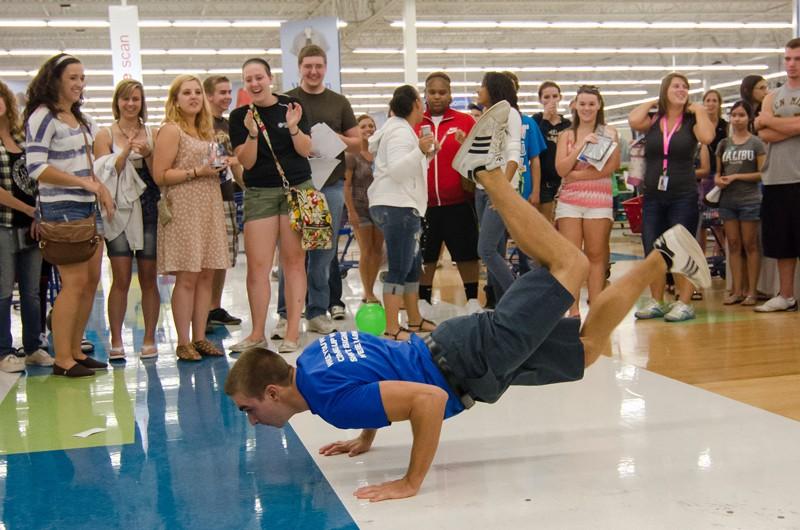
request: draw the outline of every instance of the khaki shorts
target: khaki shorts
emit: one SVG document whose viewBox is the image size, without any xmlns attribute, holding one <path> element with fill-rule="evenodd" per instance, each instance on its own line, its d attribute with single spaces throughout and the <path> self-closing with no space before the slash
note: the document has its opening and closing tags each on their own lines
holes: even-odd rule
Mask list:
<svg viewBox="0 0 800 530">
<path fill-rule="evenodd" d="M 282 215 L 288 215 L 288 202 L 283 187 L 269 188 L 262 188 L 248 187 L 244 193 L 244 222 L 247 222 L 270 217 Z M 293 187 L 300 189 L 313 189 L 313 184 L 310 178 L 302 183 Z"/>
</svg>

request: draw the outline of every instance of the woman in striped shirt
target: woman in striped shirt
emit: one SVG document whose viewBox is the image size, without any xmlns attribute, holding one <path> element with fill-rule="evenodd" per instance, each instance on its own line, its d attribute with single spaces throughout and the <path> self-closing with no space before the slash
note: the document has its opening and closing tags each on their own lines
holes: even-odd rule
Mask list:
<svg viewBox="0 0 800 530">
<path fill-rule="evenodd" d="M 95 202 L 112 217 L 114 206 L 109 190 L 92 175 L 91 147 L 96 129 L 94 122 L 80 111 L 84 85 L 84 69 L 79 59 L 67 54 L 59 54 L 45 62 L 29 86 L 25 111 L 27 167 L 30 177 L 38 181 L 39 199 L 42 219 L 48 221 L 73 221 L 95 215 L 98 225 L 98 231 L 102 233 L 102 225 Z M 81 341 L 93 304 L 101 270 L 102 245 L 87 262 L 58 266 L 63 286 L 54 303 L 52 325 L 55 353 L 54 375 L 73 377 L 92 376 L 95 369 L 106 368 L 106 364 L 86 356 L 81 350 Z"/>
</svg>

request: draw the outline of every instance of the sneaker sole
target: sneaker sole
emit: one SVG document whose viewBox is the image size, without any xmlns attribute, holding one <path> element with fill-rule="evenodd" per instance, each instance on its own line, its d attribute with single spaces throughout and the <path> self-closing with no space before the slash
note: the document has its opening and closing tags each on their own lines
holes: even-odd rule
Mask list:
<svg viewBox="0 0 800 530">
<path fill-rule="evenodd" d="M 681 225 L 675 225 L 670 229 L 674 238 L 683 251 L 685 251 L 698 267 L 698 271 L 694 275 L 697 281 L 679 270 L 671 270 L 671 272 L 685 276 L 695 287 L 704 288 L 709 288 L 711 285 L 711 275 L 706 258 L 699 246 L 696 240 L 686 228 Z"/>
<path fill-rule="evenodd" d="M 785 309 L 760 309 L 761 306 L 755 307 L 753 310 L 756 312 L 762 313 L 781 312 L 798 312 L 798 305 L 796 302 L 794 305 L 789 307 Z"/>
<path fill-rule="evenodd" d="M 479 126 L 483 120 L 496 120 L 494 115 L 505 112 L 506 118 L 511 107 L 507 101 L 504 100 L 497 103 L 483 113 L 472 128 L 456 154 L 451 165 L 458 172 L 464 159 L 469 155 L 470 148 L 474 142 L 480 128 Z M 465 178 L 474 179 L 474 175 L 470 176 L 465 176 Z"/>
</svg>

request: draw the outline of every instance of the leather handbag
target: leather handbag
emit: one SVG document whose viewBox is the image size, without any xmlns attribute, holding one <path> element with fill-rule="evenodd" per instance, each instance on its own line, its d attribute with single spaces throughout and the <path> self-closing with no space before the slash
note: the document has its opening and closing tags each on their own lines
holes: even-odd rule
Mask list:
<svg viewBox="0 0 800 530">
<path fill-rule="evenodd" d="M 100 243 L 100 237 L 97 233 L 94 208 L 92 212 L 87 218 L 70 221 L 41 221 L 39 225 L 40 240 L 39 245 L 44 259 L 55 265 L 63 265 L 81 263 L 89 260 L 95 253 Z M 93 164 L 89 152 L 89 145 L 82 126 L 87 159 L 92 177 L 94 178 Z"/>
<path fill-rule="evenodd" d="M 301 189 L 290 185 L 274 151 L 266 128 L 254 104 L 249 105 L 254 119 L 268 146 L 275 162 L 277 170 L 281 177 L 284 190 L 288 204 L 288 212 L 291 228 L 301 234 L 301 245 L 304 250 L 325 250 L 333 248 L 333 238 L 332 219 L 325 195 L 316 189 Z"/>
</svg>

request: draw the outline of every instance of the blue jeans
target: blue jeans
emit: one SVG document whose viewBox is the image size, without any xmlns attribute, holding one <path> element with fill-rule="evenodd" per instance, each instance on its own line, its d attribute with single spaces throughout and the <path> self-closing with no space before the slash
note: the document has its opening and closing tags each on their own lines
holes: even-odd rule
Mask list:
<svg viewBox="0 0 800 530">
<path fill-rule="evenodd" d="M 489 196 L 484 190 L 475 189 L 475 202 L 479 223 L 478 254 L 486 267 L 490 283 L 495 291 L 495 296 L 498 302 L 516 279 L 505 257 L 506 229 L 499 212 L 492 208 Z"/>
<path fill-rule="evenodd" d="M 378 227 L 382 230 L 386 244 L 388 263 L 388 271 L 384 281 L 383 293 L 400 295 L 410 293 L 418 293 L 418 289 L 422 258 L 420 246 L 421 224 L 421 218 L 412 207 L 396 207 L 379 205 L 369 207 L 370 215 Z"/>
<path fill-rule="evenodd" d="M 490 403 L 497 401 L 510 385 L 542 385 L 582 379 L 584 370 L 584 351 L 580 336 L 580 319 L 562 317 L 575 299 L 544 267 L 537 267 L 517 280 L 498 303 L 495 310 L 449 319 L 439 325 L 430 335 L 442 351 L 447 363 L 460 383 L 475 400 Z"/>
<path fill-rule="evenodd" d="M 326 314 L 331 304 L 331 288 L 329 284 L 331 273 L 331 263 L 338 253 L 338 235 L 342 222 L 344 206 L 344 184 L 342 180 L 326 186 L 321 190 L 324 194 L 332 217 L 333 239 L 333 248 L 326 250 L 315 250 L 307 252 L 306 266 L 307 270 L 307 299 L 304 317 L 308 320 Z M 286 317 L 286 309 L 283 273 L 279 275 L 278 312 L 281 317 Z M 337 275 L 339 283 L 339 293 L 341 293 L 341 278 Z"/>
<path fill-rule="evenodd" d="M 699 217 L 699 212 L 696 192 L 682 196 L 673 198 L 645 195 L 643 202 L 642 225 L 642 239 L 645 255 L 652 251 L 655 240 L 668 229 L 677 224 L 683 225 L 691 234 L 696 234 Z"/>
<path fill-rule="evenodd" d="M 24 234 L 18 235 L 19 229 L 0 227 L 0 358 L 13 352 L 10 317 L 12 293 L 16 277 L 18 278 L 22 321 L 24 351 L 29 354 L 39 349 L 39 336 L 41 331 L 39 289 L 42 259 L 38 246 L 34 244 L 26 244 L 20 240 Z"/>
</svg>

